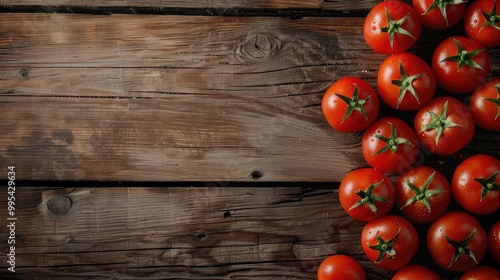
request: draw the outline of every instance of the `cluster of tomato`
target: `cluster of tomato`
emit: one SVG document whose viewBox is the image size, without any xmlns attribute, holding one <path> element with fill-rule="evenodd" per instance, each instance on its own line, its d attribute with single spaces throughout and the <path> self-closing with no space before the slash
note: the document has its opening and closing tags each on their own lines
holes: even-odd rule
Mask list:
<svg viewBox="0 0 500 280">
<path fill-rule="evenodd" d="M 496 214 L 500 207 L 500 161 L 493 156 L 482 154 L 471 156 L 457 166 L 450 182 L 438 169 L 415 162 L 422 153 L 450 156 L 469 144 L 474 135 L 476 125 L 486 130 L 500 131 L 500 78 L 489 79 L 490 63 L 487 48 L 500 47 L 500 0 L 477 0 L 471 4 L 464 0 L 413 0 L 412 7 L 400 1 L 392 0 L 378 3 L 367 15 L 363 31 L 366 42 L 375 52 L 389 55 L 379 68 L 377 83 L 378 94 L 366 81 L 356 77 L 345 77 L 338 80 L 326 91 L 322 101 L 322 111 L 329 124 L 338 131 L 348 133 L 363 132 L 362 153 L 370 167 L 352 171 L 345 176 L 339 187 L 339 198 L 342 206 L 353 219 L 366 223 L 361 235 L 361 245 L 366 255 L 376 266 L 396 272 L 393 279 L 441 279 L 436 273 L 419 264 L 410 264 L 420 244 L 424 244 L 436 265 L 446 270 L 461 274 L 460 279 L 500 279 L 500 273 L 494 267 L 478 265 L 489 251 L 493 260 L 500 264 L 500 221 L 496 220 L 488 230 L 476 219 L 479 215 Z M 357 262 L 345 255 L 334 255 L 324 260 L 318 268 L 318 279 L 366 279 L 365 272 Z M 435 49 L 430 64 L 408 50 L 416 43 L 422 30 L 437 30 L 449 28 L 463 21 L 465 35 L 445 38 Z M 380 107 L 379 99 L 396 110 L 415 112 L 413 128 L 405 121 L 391 116 L 378 119 Z M 428 224 L 425 243 L 420 240 L 415 224 Z M 460 206 L 459 210 L 447 211 L 452 199 Z M 394 204 L 400 214 L 388 214 Z M 435 97 L 437 89 L 444 90 L 440 97 Z"/>
</svg>

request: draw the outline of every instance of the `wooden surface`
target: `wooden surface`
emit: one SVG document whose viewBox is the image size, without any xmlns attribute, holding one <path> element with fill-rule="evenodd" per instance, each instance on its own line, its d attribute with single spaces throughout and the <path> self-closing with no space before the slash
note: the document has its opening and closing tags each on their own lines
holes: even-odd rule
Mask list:
<svg viewBox="0 0 500 280">
<path fill-rule="evenodd" d="M 363 225 L 352 221 L 340 207 L 335 189 L 347 171 L 366 166 L 360 150 L 361 135 L 335 133 L 324 120 L 320 106 L 322 94 L 334 80 L 346 75 L 357 75 L 375 86 L 377 69 L 385 56 L 374 54 L 365 43 L 361 31 L 363 16 L 377 1 L 184 1 L 0 0 L 0 179 L 7 179 L 8 166 L 16 166 L 16 273 L 8 273 L 3 257 L 0 266 L 0 279 L 315 279 L 318 263 L 330 254 L 348 253 L 361 263 L 371 279 L 389 279 L 393 273 L 375 268 L 364 255 L 359 244 L 359 235 Z M 422 151 L 417 163 L 435 166 L 448 176 L 463 157 L 480 152 L 500 157 L 499 134 L 479 130 L 472 143 L 454 156 L 438 157 Z M 424 33 L 412 51 L 429 61 L 434 45 L 454 31 Z M 500 52 L 499 48 L 488 50 L 492 61 L 492 76 L 498 76 L 500 69 Z M 0 221 L 7 220 L 7 190 L 0 192 Z M 428 263 L 429 256 L 419 252 L 415 262 Z M 411 121 L 414 112 L 396 113 L 406 121 Z M 6 241 L 0 241 L 2 255 L 9 249 Z M 393 115 L 394 111 L 384 107 L 380 115 Z M 1 230 L 0 240 L 7 240 L 7 233 Z"/>
</svg>

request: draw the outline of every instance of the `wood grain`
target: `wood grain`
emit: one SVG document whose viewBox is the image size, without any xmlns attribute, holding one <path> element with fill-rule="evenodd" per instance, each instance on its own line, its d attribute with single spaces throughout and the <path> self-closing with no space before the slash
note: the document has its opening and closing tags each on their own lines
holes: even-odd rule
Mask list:
<svg viewBox="0 0 500 280">
<path fill-rule="evenodd" d="M 23 186 L 16 189 L 16 236 L 17 272 L 6 275 L 13 279 L 77 279 L 300 279 L 316 279 L 317 265 L 327 256 L 334 253 L 342 253 L 351 255 L 368 269 L 368 279 L 387 279 L 391 273 L 374 267 L 365 257 L 359 243 L 359 233 L 363 225 L 352 221 L 341 208 L 334 188 L 313 188 L 305 186 L 281 187 L 221 187 L 210 185 L 199 187 L 181 186 L 164 188 L 125 187 L 85 188 L 35 188 Z M 54 200 L 60 201 L 61 205 L 67 205 L 65 201 L 70 200 L 72 205 L 66 213 L 52 213 L 49 204 L 58 204 Z M 6 211 L 0 211 L 0 220 L 6 221 Z M 2 275 L 6 270 L 6 264 L 2 261 L 0 268 Z M 1 200 L 6 201 L 6 192 L 1 192 Z M 2 241 L 0 247 L 4 253 L 6 243 Z"/>
<path fill-rule="evenodd" d="M 204 1 L 188 0 L 184 1 L 174 0 L 167 1 L 151 0 L 136 1 L 130 0 L 84 1 L 86 0 L 47 0 L 43 1 L 31 0 L 6 0 L 2 1 L 4 8 L 10 8 L 35 7 L 46 12 L 52 12 L 62 7 L 67 7 L 67 11 L 73 11 L 79 8 L 84 8 L 101 9 L 109 7 L 115 8 L 111 11 L 116 11 L 116 8 L 123 7 L 130 13 L 136 12 L 144 7 L 164 10 L 169 9 L 176 11 L 192 8 L 204 9 L 208 12 L 221 15 L 225 13 L 240 13 L 244 14 L 245 10 L 262 10 L 266 9 L 275 10 L 321 10 L 321 12 L 332 11 L 341 11 L 347 13 L 351 11 L 368 10 L 379 1 L 367 0 L 356 1 L 342 0 L 337 1 L 331 0 L 311 0 L 307 1 L 295 0 L 251 0 L 238 0 L 234 1 L 230 0 L 216 0 Z M 238 9 L 244 9 L 239 12 Z"/>
</svg>

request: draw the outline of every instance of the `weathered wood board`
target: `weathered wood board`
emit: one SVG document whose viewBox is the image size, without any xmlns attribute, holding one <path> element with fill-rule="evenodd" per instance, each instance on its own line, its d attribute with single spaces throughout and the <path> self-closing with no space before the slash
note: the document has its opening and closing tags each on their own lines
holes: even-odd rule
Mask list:
<svg viewBox="0 0 500 280">
<path fill-rule="evenodd" d="M 339 181 L 346 172 L 365 165 L 359 147 L 360 135 L 335 133 L 323 118 L 320 106 L 322 94 L 334 80 L 346 75 L 355 75 L 373 83 L 378 67 L 384 56 L 374 54 L 367 46 L 360 31 L 364 18 L 311 18 L 293 19 L 274 17 L 240 17 L 124 15 L 34 14 L 2 14 L 0 21 L 1 30 L 0 100 L 1 118 L 0 158 L 7 164 L 16 165 L 24 180 L 187 181 L 247 181 L 257 178 L 268 181 Z M 423 38 L 416 50 L 424 55 L 428 54 L 436 37 Z M 498 143 L 498 134 L 477 139 L 470 147 L 485 148 L 484 140 Z M 499 72 L 498 52 L 492 50 L 493 73 Z"/>
</svg>

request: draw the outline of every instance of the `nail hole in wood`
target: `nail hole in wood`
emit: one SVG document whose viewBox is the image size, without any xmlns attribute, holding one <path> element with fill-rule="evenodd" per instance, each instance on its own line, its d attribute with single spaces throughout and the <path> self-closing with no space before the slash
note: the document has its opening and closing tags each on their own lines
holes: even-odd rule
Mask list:
<svg viewBox="0 0 500 280">
<path fill-rule="evenodd" d="M 208 237 L 208 234 L 204 233 L 200 234 L 198 234 L 197 237 L 199 240 L 203 240 Z"/>
<path fill-rule="evenodd" d="M 262 172 L 258 171 L 253 171 L 251 174 L 252 179 L 257 180 L 263 177 L 263 176 Z"/>
<path fill-rule="evenodd" d="M 61 215 L 65 214 L 70 210 L 72 206 L 72 202 L 70 198 L 66 196 L 62 195 L 56 195 L 48 200 L 47 205 L 48 209 L 53 213 L 57 215 Z"/>
<path fill-rule="evenodd" d="M 231 215 L 230 211 L 225 211 L 223 215 L 224 218 L 228 218 L 232 216 Z"/>
</svg>

